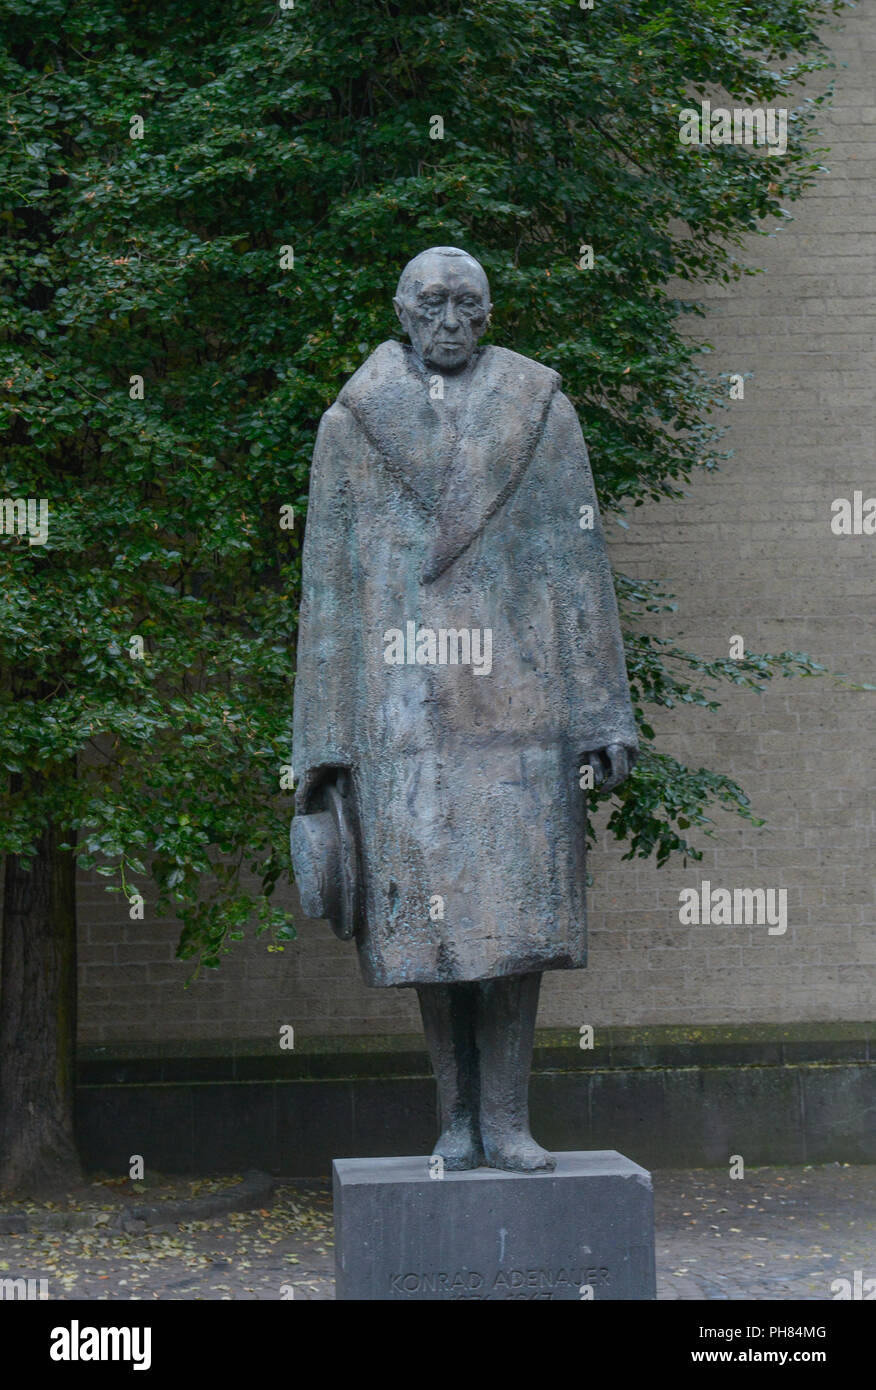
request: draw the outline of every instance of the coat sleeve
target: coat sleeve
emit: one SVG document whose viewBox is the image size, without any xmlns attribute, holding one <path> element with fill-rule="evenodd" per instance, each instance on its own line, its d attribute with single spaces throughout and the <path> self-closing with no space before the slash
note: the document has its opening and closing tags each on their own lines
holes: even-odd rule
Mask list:
<svg viewBox="0 0 876 1390">
<path fill-rule="evenodd" d="M 555 515 L 551 584 L 554 600 L 554 620 L 559 637 L 567 707 L 567 733 L 577 753 L 584 754 L 616 742 L 636 751 L 638 739 L 629 688 L 616 597 L 587 449 L 574 407 L 562 392 L 555 395 L 541 445 L 548 449 L 550 473 L 556 482 L 551 502 Z"/>
<path fill-rule="evenodd" d="M 354 759 L 356 638 L 353 621 L 356 593 L 351 545 L 349 463 L 351 451 L 361 447 L 358 429 L 348 410 L 336 403 L 322 416 L 312 462 L 304 544 L 293 716 L 293 766 L 297 782 L 296 812 L 307 813 L 312 795 L 327 768 L 351 766 Z"/>
</svg>

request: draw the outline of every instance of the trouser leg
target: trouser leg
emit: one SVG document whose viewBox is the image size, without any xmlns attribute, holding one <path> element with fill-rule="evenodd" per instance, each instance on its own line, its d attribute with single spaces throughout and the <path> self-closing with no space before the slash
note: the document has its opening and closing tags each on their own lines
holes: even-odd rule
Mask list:
<svg viewBox="0 0 876 1390">
<path fill-rule="evenodd" d="M 417 990 L 426 1038 L 438 1087 L 441 1133 L 433 1153 L 442 1155 L 446 1168 L 458 1170 L 478 1167 L 484 1162 L 479 1131 L 479 1073 L 475 1028 L 478 1003 L 477 984 L 462 984 L 417 986 Z"/>
<path fill-rule="evenodd" d="M 529 1083 L 541 974 L 533 973 L 482 982 L 477 987 L 479 993 L 475 1031 L 475 1040 L 480 1066 L 480 1127 L 485 1156 L 489 1166 L 522 1171 L 555 1167 L 556 1159 L 534 1141 L 529 1130 Z"/>
</svg>

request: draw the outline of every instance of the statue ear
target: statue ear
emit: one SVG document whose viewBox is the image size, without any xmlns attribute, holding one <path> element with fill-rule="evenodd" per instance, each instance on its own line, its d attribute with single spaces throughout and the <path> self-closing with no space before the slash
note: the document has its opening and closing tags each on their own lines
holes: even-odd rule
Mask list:
<svg viewBox="0 0 876 1390">
<path fill-rule="evenodd" d="M 402 300 L 398 297 L 394 297 L 392 302 L 397 317 L 402 326 L 405 326 L 404 316 L 405 306 Z"/>
</svg>

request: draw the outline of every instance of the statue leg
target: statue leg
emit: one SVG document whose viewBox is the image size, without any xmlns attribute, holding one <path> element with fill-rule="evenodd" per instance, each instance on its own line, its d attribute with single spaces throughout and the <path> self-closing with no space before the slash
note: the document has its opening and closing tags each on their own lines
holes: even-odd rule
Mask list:
<svg viewBox="0 0 876 1390">
<path fill-rule="evenodd" d="M 516 1171 L 529 1171 L 555 1168 L 556 1159 L 533 1140 L 529 1128 L 528 1091 L 540 981 L 540 972 L 480 982 L 477 988 L 479 993 L 476 1032 L 476 1039 L 480 1062 L 480 1127 L 487 1166 Z"/>
<path fill-rule="evenodd" d="M 441 1133 L 433 1152 L 443 1157 L 447 1170 L 463 1170 L 476 1168 L 484 1164 L 478 1120 L 479 1105 L 478 1064 L 475 1029 L 478 1000 L 476 984 L 462 984 L 417 986 L 417 990 L 426 1038 L 438 1087 Z"/>
</svg>

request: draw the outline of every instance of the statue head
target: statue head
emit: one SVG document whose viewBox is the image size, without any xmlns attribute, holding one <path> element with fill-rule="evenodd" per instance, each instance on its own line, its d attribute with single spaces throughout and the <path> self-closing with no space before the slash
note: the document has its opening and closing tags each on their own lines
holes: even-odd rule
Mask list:
<svg viewBox="0 0 876 1390">
<path fill-rule="evenodd" d="M 465 367 L 474 354 L 478 340 L 487 326 L 491 307 L 489 286 L 486 274 L 479 262 L 468 253 L 454 247 L 433 247 L 414 257 L 402 270 L 393 304 L 401 325 L 409 337 L 414 351 L 424 364 L 439 371 L 454 371 Z"/>
</svg>

